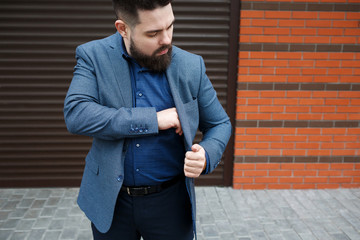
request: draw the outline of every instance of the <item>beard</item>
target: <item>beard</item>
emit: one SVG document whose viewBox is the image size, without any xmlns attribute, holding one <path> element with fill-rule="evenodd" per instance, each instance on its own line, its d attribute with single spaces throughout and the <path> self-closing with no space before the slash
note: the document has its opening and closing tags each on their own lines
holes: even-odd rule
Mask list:
<svg viewBox="0 0 360 240">
<path fill-rule="evenodd" d="M 135 44 L 131 37 L 130 40 L 130 51 L 131 55 L 140 65 L 149 69 L 156 72 L 161 72 L 166 70 L 170 64 L 171 63 L 172 49 L 171 43 L 170 45 L 164 45 L 157 49 L 151 56 L 144 54 Z M 158 56 L 156 55 L 166 49 L 168 49 L 168 53 Z"/>
</svg>

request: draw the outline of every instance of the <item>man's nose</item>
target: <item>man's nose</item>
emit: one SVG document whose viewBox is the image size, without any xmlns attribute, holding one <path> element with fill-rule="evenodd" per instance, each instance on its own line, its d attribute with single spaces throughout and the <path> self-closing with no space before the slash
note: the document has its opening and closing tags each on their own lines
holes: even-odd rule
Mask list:
<svg viewBox="0 0 360 240">
<path fill-rule="evenodd" d="M 166 31 L 164 31 L 161 37 L 160 41 L 160 45 L 167 45 L 171 44 L 172 39 L 171 38 L 172 36 L 170 32 Z"/>
</svg>

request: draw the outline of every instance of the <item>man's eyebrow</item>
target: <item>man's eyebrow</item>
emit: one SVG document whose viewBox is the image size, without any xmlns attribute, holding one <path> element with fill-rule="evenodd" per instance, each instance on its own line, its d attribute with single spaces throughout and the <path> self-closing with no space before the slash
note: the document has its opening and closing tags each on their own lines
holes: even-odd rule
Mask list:
<svg viewBox="0 0 360 240">
<path fill-rule="evenodd" d="M 151 30 L 144 32 L 146 33 L 150 33 L 161 32 L 162 30 L 163 29 L 159 29 L 155 30 Z M 167 28 L 167 29 L 171 27 L 173 24 L 174 26 L 175 20 L 175 18 L 171 23 Z"/>
</svg>

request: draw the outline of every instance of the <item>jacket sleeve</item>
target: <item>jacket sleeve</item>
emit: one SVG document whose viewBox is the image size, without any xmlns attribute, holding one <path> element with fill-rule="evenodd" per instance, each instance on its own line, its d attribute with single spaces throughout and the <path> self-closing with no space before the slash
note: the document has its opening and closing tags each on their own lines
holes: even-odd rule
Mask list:
<svg viewBox="0 0 360 240">
<path fill-rule="evenodd" d="M 64 117 L 67 128 L 71 133 L 89 136 L 99 138 L 106 140 L 114 140 L 126 137 L 133 137 L 157 134 L 158 130 L 156 111 L 155 108 L 128 108 L 122 107 L 118 109 L 110 106 L 101 105 L 98 86 L 97 72 L 94 67 L 93 61 L 80 45 L 76 50 L 76 54 L 77 64 L 74 69 L 74 74 L 64 104 Z"/>
<path fill-rule="evenodd" d="M 203 138 L 199 144 L 204 148 L 208 155 L 208 162 L 210 163 L 206 172 L 206 173 L 210 173 L 217 167 L 221 160 L 222 155 L 225 150 L 227 144 L 231 135 L 232 129 L 229 117 L 224 110 L 217 97 L 216 92 L 207 76 L 205 72 L 205 66 L 204 62 L 202 58 L 200 58 L 201 72 L 201 79 L 198 96 L 199 112 L 199 129 L 203 134 Z"/>
</svg>

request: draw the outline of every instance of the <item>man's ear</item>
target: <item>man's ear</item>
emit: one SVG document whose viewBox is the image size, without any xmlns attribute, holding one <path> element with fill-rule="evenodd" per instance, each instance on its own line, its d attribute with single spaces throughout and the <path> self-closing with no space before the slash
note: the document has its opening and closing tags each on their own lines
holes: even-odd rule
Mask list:
<svg viewBox="0 0 360 240">
<path fill-rule="evenodd" d="M 117 30 L 121 35 L 123 38 L 127 38 L 128 28 L 127 24 L 122 20 L 116 20 L 115 22 L 115 26 Z"/>
</svg>

